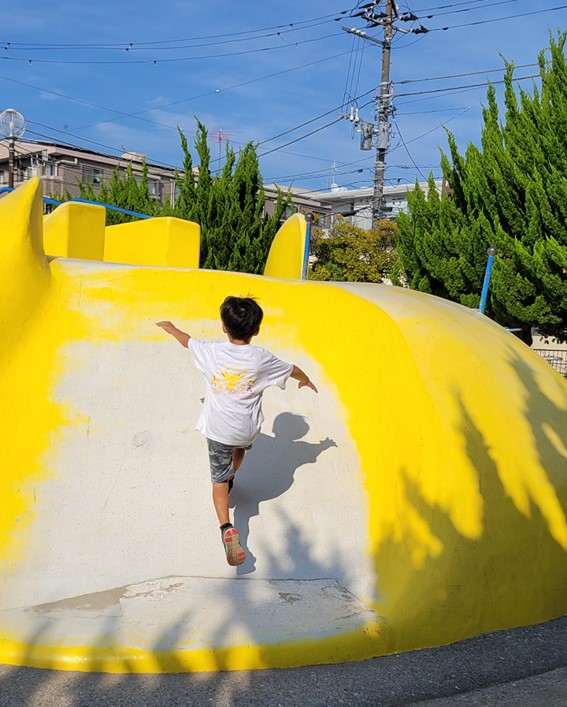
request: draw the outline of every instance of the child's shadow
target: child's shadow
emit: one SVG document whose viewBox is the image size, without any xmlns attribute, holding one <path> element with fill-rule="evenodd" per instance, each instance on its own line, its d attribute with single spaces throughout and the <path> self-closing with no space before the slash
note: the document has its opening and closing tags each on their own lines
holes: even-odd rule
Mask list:
<svg viewBox="0 0 567 707">
<path fill-rule="evenodd" d="M 245 563 L 237 568 L 237 574 L 248 574 L 255 570 L 256 559 L 249 547 L 249 525 L 251 517 L 259 515 L 259 503 L 277 498 L 288 490 L 293 485 L 295 471 L 303 465 L 315 463 L 319 454 L 331 447 L 337 447 L 336 443 L 328 438 L 318 443 L 312 443 L 297 441 L 309 432 L 309 426 L 303 417 L 289 413 L 281 413 L 275 419 L 273 425 L 274 436 L 260 434 L 235 477 L 235 481 L 230 500 L 235 509 L 234 514 L 234 525 L 239 530 L 241 543 L 247 554 Z"/>
</svg>

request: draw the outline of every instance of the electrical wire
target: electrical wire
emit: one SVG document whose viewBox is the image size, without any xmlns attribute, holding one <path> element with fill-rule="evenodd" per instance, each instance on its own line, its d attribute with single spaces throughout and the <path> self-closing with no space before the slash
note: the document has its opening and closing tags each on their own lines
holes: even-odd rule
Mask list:
<svg viewBox="0 0 567 707">
<path fill-rule="evenodd" d="M 433 11 L 441 9 L 446 9 L 451 7 L 455 7 L 465 5 L 473 4 L 486 3 L 486 0 L 467 0 L 464 2 L 452 3 L 448 5 L 437 6 L 432 8 L 427 8 L 419 10 L 419 12 L 426 12 Z"/>
<path fill-rule="evenodd" d="M 428 29 L 428 32 L 446 31 L 448 30 L 467 27 L 483 25 L 507 20 L 511 20 L 543 13 L 542 10 L 537 10 L 524 13 L 520 13 L 505 17 L 493 18 L 455 25 Z M 558 10 L 567 9 L 567 5 L 563 5 L 551 8 L 546 8 L 545 12 L 550 12 Z"/>
<path fill-rule="evenodd" d="M 32 64 L 97 65 L 118 65 L 127 66 L 144 64 L 147 65 L 153 65 L 205 60 L 218 59 L 269 52 L 289 48 L 321 41 L 339 36 L 335 31 L 334 33 L 310 39 L 303 40 L 292 45 L 287 44 L 227 53 L 184 57 L 153 59 L 100 60 L 74 60 L 52 59 L 40 59 L 22 58 L 6 56 L 1 56 L 0 60 Z"/>
<path fill-rule="evenodd" d="M 115 147 L 74 135 L 58 129 L 32 120 L 28 120 L 27 124 L 38 126 L 53 132 L 64 134 L 86 143 L 90 144 L 121 154 L 125 151 Z M 177 166 L 156 160 L 148 159 L 148 164 L 151 164 L 155 166 L 162 166 L 167 169 L 174 169 L 178 168 Z M 44 138 L 50 141 L 54 139 L 53 136 L 46 135 L 37 131 L 27 130 L 28 133 Z M 77 145 L 74 144 L 60 138 L 57 138 L 57 144 L 77 149 Z"/>
<path fill-rule="evenodd" d="M 480 10 L 485 10 L 486 8 L 476 6 L 478 7 L 472 7 L 454 10 L 451 10 L 447 12 L 438 12 L 433 15 L 423 15 L 418 17 L 417 19 L 430 19 L 434 17 L 438 17 L 446 15 L 453 14 L 468 12 L 472 12 Z M 513 2 L 518 2 L 518 0 L 500 0 L 497 2 L 490 2 L 490 9 L 500 5 L 509 4 Z M 427 12 L 422 10 L 419 12 Z"/>
<path fill-rule="evenodd" d="M 169 128 L 177 129 L 177 126 L 146 118 L 139 118 L 143 114 L 191 101 L 196 100 L 220 93 L 225 93 L 248 85 L 279 76 L 345 56 L 349 51 L 336 54 L 266 75 L 238 83 L 221 89 L 217 89 L 193 96 L 153 106 L 147 109 L 131 113 L 125 113 L 116 109 L 100 105 L 90 101 L 70 96 L 56 91 L 1 75 L 0 79 L 53 95 L 59 98 L 120 114 L 118 118 L 112 118 L 72 128 L 74 130 L 81 130 L 112 122 L 124 118 L 132 117 L 153 124 Z"/>
<path fill-rule="evenodd" d="M 208 39 L 221 39 L 227 37 L 227 32 L 215 35 L 207 35 L 196 38 L 187 37 L 183 38 L 164 40 L 140 41 L 133 42 L 125 41 L 114 43 L 82 44 L 75 43 L 69 44 L 37 43 L 28 43 L 0 40 L 0 44 L 3 44 L 5 49 L 10 48 L 29 48 L 33 47 L 55 49 L 103 49 L 111 47 L 123 50 L 128 46 L 138 46 L 153 45 L 145 48 L 151 48 L 155 45 L 173 44 Z M 247 39 L 257 39 L 276 34 L 304 29 L 301 25 L 316 26 L 309 23 L 325 24 L 319 20 L 333 21 L 337 14 L 347 14 L 347 10 L 311 19 L 277 25 L 268 27 L 229 33 L 231 37 L 255 34 L 262 32 L 270 32 L 275 29 L 281 32 L 249 37 Z"/>
<path fill-rule="evenodd" d="M 394 125 L 397 127 L 398 135 L 410 160 L 416 169 L 419 175 L 426 181 L 428 180 L 421 171 L 418 166 L 410 152 L 405 141 L 404 140 L 400 129 L 395 119 L 393 119 Z"/>
<path fill-rule="evenodd" d="M 438 76 L 434 77 L 427 77 L 416 79 L 406 79 L 395 82 L 396 85 L 401 85 L 424 82 L 466 77 L 467 76 L 483 75 L 491 73 L 506 72 L 506 67 L 482 70 L 478 71 L 464 72 L 456 74 Z M 514 65 L 514 69 L 534 67 L 540 65 L 536 62 L 518 65 Z"/>
<path fill-rule="evenodd" d="M 180 104 L 212 95 L 223 93 L 240 88 L 272 78 L 332 60 L 346 55 L 349 52 L 341 52 L 341 53 L 313 61 L 308 63 L 275 72 L 271 74 L 241 82 L 228 87 L 211 91 L 197 96 L 185 98 L 159 105 L 133 113 L 125 113 L 120 117 L 132 117 L 136 118 L 145 113 L 154 111 Z M 72 129 L 80 130 L 101 125 L 107 123 L 120 119 L 116 118 L 97 122 L 77 127 Z M 177 127 L 161 123 L 155 123 L 165 125 L 165 127 Z"/>
<path fill-rule="evenodd" d="M 283 34 L 300 31 L 327 24 L 328 21 L 315 23 L 300 28 L 296 28 L 260 35 L 256 37 L 236 37 L 225 35 L 222 41 L 195 44 L 171 46 L 158 46 L 149 44 L 148 46 L 138 46 L 131 41 L 120 46 L 102 44 L 97 46 L 91 45 L 28 45 L 10 42 L 6 42 L 4 47 L 5 51 L 62 51 L 66 50 L 77 51 L 81 50 L 88 51 L 134 52 L 139 51 L 177 51 L 183 49 L 191 49 L 254 41 L 259 39 L 277 37 L 281 39 Z M 199 41 L 195 39 L 185 41 Z"/>
<path fill-rule="evenodd" d="M 407 141 L 404 141 L 399 127 L 394 117 L 393 121 L 396 126 L 400 140 L 414 166 L 420 174 L 419 170 L 408 150 L 407 145 L 417 141 L 437 130 L 444 127 L 450 122 L 457 119 L 469 110 L 468 106 L 460 113 L 456 116 L 451 117 L 451 118 L 420 135 Z M 397 148 L 393 148 L 390 153 L 394 152 Z"/>
<path fill-rule="evenodd" d="M 428 94 L 448 93 L 453 91 L 468 90 L 468 89 L 481 88 L 485 87 L 491 84 L 500 84 L 505 83 L 505 79 L 500 80 L 490 81 L 480 83 L 460 86 L 431 89 L 428 90 L 402 93 L 397 94 L 396 98 Z M 539 74 L 531 75 L 515 78 L 511 79 L 516 82 L 529 79 L 539 78 Z"/>
<path fill-rule="evenodd" d="M 257 146 L 263 145 L 268 142 L 270 142 L 280 137 L 284 136 L 331 114 L 342 108 L 343 104 L 342 104 L 327 111 L 292 128 L 278 134 L 272 137 L 259 142 Z M 357 101 L 362 98 L 375 91 L 377 87 L 373 87 L 352 100 Z"/>
<path fill-rule="evenodd" d="M 288 142 L 283 145 L 274 148 L 263 153 L 258 155 L 258 159 L 259 159 L 290 145 L 300 141 L 317 133 L 322 131 L 335 124 L 341 120 L 340 116 L 332 121 L 306 134 Z"/>
</svg>

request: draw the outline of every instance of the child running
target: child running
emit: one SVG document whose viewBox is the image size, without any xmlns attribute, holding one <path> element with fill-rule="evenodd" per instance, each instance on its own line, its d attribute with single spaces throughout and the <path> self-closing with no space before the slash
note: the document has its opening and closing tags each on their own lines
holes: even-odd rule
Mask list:
<svg viewBox="0 0 567 707">
<path fill-rule="evenodd" d="M 196 427 L 207 439 L 212 485 L 212 496 L 228 564 L 232 566 L 241 565 L 245 560 L 245 553 L 240 543 L 238 530 L 231 524 L 229 514 L 229 496 L 235 475 L 260 431 L 263 420 L 262 407 L 262 394 L 268 386 L 278 386 L 283 390 L 289 377 L 298 381 L 298 388 L 307 387 L 317 393 L 317 389 L 306 374 L 296 365 L 283 362 L 264 349 L 249 343 L 259 332 L 264 313 L 254 298 L 229 296 L 222 303 L 220 310 L 223 332 L 229 337 L 227 342 L 206 342 L 197 340 L 178 328 L 171 321 L 161 321 L 156 324 L 172 336 L 182 345 L 191 350 L 196 368 L 204 374 L 207 382 L 204 405 Z"/>
</svg>

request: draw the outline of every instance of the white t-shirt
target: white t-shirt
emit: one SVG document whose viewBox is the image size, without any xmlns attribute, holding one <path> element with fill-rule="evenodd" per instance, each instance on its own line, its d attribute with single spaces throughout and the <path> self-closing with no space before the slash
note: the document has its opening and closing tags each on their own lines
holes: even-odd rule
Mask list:
<svg viewBox="0 0 567 707">
<path fill-rule="evenodd" d="M 195 428 L 210 439 L 232 446 L 245 447 L 251 444 L 258 435 L 263 421 L 262 406 L 262 393 L 268 386 L 277 386 L 284 389 L 293 368 L 292 364 L 283 362 L 264 349 L 250 344 L 240 345 L 229 342 L 205 342 L 190 338 L 189 344 L 196 366 L 205 376 L 207 383 L 204 405 Z"/>
</svg>

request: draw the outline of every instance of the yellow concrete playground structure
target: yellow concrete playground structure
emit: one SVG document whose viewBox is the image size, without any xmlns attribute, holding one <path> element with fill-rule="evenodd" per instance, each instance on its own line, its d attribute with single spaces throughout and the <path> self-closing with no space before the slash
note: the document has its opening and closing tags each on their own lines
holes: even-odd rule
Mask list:
<svg viewBox="0 0 567 707">
<path fill-rule="evenodd" d="M 165 219 L 122 226 L 123 240 L 115 240 L 98 207 L 68 205 L 43 221 L 40 184 L 34 179 L 0 201 L 0 499 L 0 662 L 68 670 L 130 672 L 238 670 L 348 661 L 443 644 L 490 631 L 540 622 L 567 613 L 567 384 L 558 373 L 513 336 L 476 311 L 397 287 L 300 281 L 304 233 L 303 217 L 295 216 L 277 236 L 265 276 L 198 270 L 198 226 Z M 185 351 L 153 324 L 169 318 L 197 337 L 222 340 L 217 308 L 227 294 L 255 295 L 266 312 L 258 343 L 304 368 L 320 388 L 318 396 L 294 386 L 266 392 L 264 429 L 239 472 L 233 493 L 234 516 L 249 558 L 238 570 L 226 565 L 212 508 L 205 441 L 194 429 L 205 384 Z"/>
</svg>

